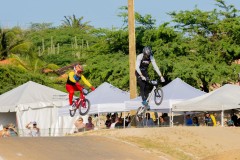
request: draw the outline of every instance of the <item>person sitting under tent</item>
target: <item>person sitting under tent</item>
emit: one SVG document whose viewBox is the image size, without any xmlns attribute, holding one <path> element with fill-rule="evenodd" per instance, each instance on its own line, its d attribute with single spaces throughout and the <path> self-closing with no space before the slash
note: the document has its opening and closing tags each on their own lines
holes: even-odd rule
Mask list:
<svg viewBox="0 0 240 160">
<path fill-rule="evenodd" d="M 80 117 L 74 122 L 75 127 L 77 128 L 77 132 L 81 132 L 85 131 L 85 123 L 83 123 L 83 119 L 84 118 Z"/>
</svg>

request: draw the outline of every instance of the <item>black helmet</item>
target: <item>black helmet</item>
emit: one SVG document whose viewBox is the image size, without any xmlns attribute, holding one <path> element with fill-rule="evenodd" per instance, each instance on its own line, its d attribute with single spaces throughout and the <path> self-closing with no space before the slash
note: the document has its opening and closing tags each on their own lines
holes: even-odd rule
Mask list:
<svg viewBox="0 0 240 160">
<path fill-rule="evenodd" d="M 143 54 L 147 56 L 153 55 L 151 48 L 149 46 L 145 46 L 143 49 Z"/>
</svg>

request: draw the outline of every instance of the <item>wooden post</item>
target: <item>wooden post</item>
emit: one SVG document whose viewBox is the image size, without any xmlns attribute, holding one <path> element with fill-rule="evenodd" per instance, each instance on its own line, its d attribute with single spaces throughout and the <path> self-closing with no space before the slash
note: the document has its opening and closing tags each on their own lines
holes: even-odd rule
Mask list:
<svg viewBox="0 0 240 160">
<path fill-rule="evenodd" d="M 135 24 L 134 7 L 134 0 L 128 0 L 128 20 L 129 38 L 129 58 L 130 76 L 129 80 L 130 82 L 130 99 L 136 98 L 137 96 L 137 91 L 136 78 L 135 74 L 136 58 L 136 48 L 135 31 Z"/>
</svg>

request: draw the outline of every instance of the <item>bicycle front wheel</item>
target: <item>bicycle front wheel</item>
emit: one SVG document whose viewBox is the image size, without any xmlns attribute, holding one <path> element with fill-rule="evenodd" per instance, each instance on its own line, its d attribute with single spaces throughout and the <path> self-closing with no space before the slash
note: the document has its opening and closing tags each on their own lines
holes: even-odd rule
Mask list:
<svg viewBox="0 0 240 160">
<path fill-rule="evenodd" d="M 76 109 L 70 110 L 69 109 L 70 116 L 73 117 L 74 117 L 75 114 L 77 109 L 76 108 L 76 102 L 75 102 L 71 105 L 74 107 L 71 107 Z"/>
<path fill-rule="evenodd" d="M 160 105 L 162 103 L 163 99 L 163 91 L 161 87 L 160 87 L 154 90 L 154 101 L 156 105 Z"/>
<path fill-rule="evenodd" d="M 87 114 L 89 112 L 90 106 L 90 101 L 87 99 L 85 99 L 81 101 L 79 109 L 79 114 L 83 116 Z"/>
</svg>

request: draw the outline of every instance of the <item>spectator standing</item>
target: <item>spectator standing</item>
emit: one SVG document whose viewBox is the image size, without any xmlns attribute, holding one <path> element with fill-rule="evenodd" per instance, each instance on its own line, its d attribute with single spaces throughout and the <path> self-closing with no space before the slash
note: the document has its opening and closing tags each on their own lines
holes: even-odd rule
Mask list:
<svg viewBox="0 0 240 160">
<path fill-rule="evenodd" d="M 37 137 L 40 136 L 40 130 L 37 126 L 37 123 L 34 121 L 29 123 L 26 125 L 26 127 L 29 131 L 29 136 L 33 137 Z M 32 123 L 32 127 L 31 125 Z"/>
<path fill-rule="evenodd" d="M 164 126 L 166 125 L 164 120 L 163 116 L 159 116 L 159 126 L 163 127 Z"/>
<path fill-rule="evenodd" d="M 231 117 L 232 122 L 233 120 L 234 126 L 238 126 L 238 117 L 234 112 L 235 111 L 231 111 L 233 112 Z"/>
<path fill-rule="evenodd" d="M 199 126 L 199 124 L 198 117 L 194 116 L 196 117 L 193 117 L 192 121 L 193 119 L 193 126 Z"/>
<path fill-rule="evenodd" d="M 209 113 L 207 112 L 206 111 L 204 121 L 206 126 L 213 126 L 213 122 L 211 118 Z"/>
<path fill-rule="evenodd" d="M 217 126 L 217 124 L 216 119 L 213 113 L 211 113 L 210 116 L 211 120 L 212 118 L 213 126 Z"/>
<path fill-rule="evenodd" d="M 85 124 L 83 122 L 83 118 L 81 117 L 79 117 L 75 122 L 74 124 L 77 129 L 78 132 L 82 132 L 85 131 Z"/>
<path fill-rule="evenodd" d="M 191 115 L 186 115 L 186 126 L 192 126 L 193 124 L 193 122 L 190 116 Z"/>
<path fill-rule="evenodd" d="M 111 118 L 111 122 L 110 129 L 114 129 L 116 124 L 117 122 L 118 124 L 118 117 L 112 116 Z"/>
<path fill-rule="evenodd" d="M 162 116 L 164 120 L 165 126 L 169 126 L 170 122 L 169 124 L 169 118 L 168 113 L 163 113 Z"/>
<path fill-rule="evenodd" d="M 125 126 L 129 126 L 130 128 L 131 117 L 129 112 L 128 114 L 125 118 Z"/>
<path fill-rule="evenodd" d="M 123 122 L 122 118 L 118 117 L 117 117 L 115 121 L 115 123 L 114 127 L 117 128 L 122 128 L 123 126 Z"/>
<path fill-rule="evenodd" d="M 146 113 L 146 116 L 143 123 L 145 125 L 143 126 L 153 127 L 154 125 L 153 119 L 151 118 L 150 113 Z"/>
<path fill-rule="evenodd" d="M 109 129 L 111 125 L 111 121 L 109 113 L 106 117 L 105 125 L 107 129 L 108 128 Z"/>
</svg>

